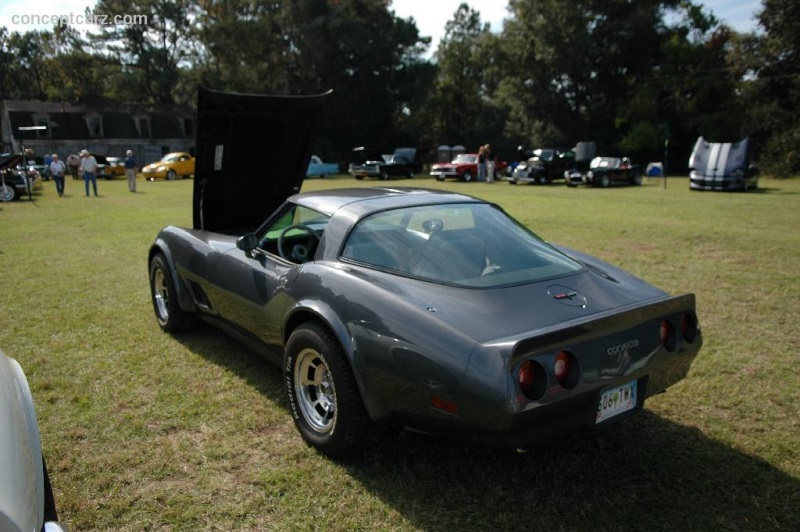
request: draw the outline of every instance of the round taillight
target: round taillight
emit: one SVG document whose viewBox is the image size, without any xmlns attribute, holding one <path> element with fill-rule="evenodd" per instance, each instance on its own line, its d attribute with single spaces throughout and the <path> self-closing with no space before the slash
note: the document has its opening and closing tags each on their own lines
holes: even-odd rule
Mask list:
<svg viewBox="0 0 800 532">
<path fill-rule="evenodd" d="M 564 388 L 571 389 L 577 384 L 579 373 L 577 361 L 573 354 L 567 351 L 561 351 L 554 356 L 553 367 L 553 372 L 560 385 Z"/>
<path fill-rule="evenodd" d="M 677 336 L 675 328 L 669 320 L 662 320 L 660 327 L 660 340 L 665 349 L 670 352 L 674 352 L 677 347 Z"/>
<path fill-rule="evenodd" d="M 685 313 L 682 317 L 681 322 L 681 329 L 683 337 L 688 344 L 693 344 L 696 340 L 698 331 L 697 322 L 695 318 L 689 313 Z"/>
<path fill-rule="evenodd" d="M 544 394 L 547 386 L 547 379 L 543 366 L 532 360 L 527 360 L 520 364 L 517 374 L 517 380 L 521 391 L 528 399 L 537 400 L 541 398 Z"/>
<path fill-rule="evenodd" d="M 553 367 L 555 376 L 559 381 L 563 381 L 567 376 L 569 371 L 570 361 L 569 355 L 566 352 L 562 351 L 557 354 L 555 358 Z"/>
<path fill-rule="evenodd" d="M 536 377 L 536 371 L 535 364 L 529 360 L 522 363 L 519 369 L 518 376 L 518 380 L 521 391 L 527 396 L 530 396 L 533 389 Z"/>
</svg>

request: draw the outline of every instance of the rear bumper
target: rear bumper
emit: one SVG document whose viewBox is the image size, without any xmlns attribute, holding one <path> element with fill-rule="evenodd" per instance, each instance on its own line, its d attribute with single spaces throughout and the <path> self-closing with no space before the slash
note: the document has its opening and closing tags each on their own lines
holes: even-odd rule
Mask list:
<svg viewBox="0 0 800 532">
<path fill-rule="evenodd" d="M 462 384 L 462 393 L 449 396 L 437 393 L 438 403 L 431 401 L 429 416 L 413 420 L 418 428 L 427 432 L 459 437 L 491 446 L 511 449 L 528 447 L 536 442 L 567 431 L 600 429 L 641 411 L 648 397 L 662 392 L 686 376 L 703 343 L 700 327 L 684 333 L 680 323 L 686 313 L 696 321 L 694 296 L 686 295 L 635 306 L 597 318 L 571 324 L 518 341 L 505 353 L 487 346 L 478 347 L 471 357 Z M 598 422 L 598 412 L 604 392 L 636 381 L 636 404 L 631 408 Z M 546 376 L 540 397 L 530 398 L 522 393 L 517 381 L 517 367 L 530 360 L 536 362 Z M 554 358 L 563 349 L 574 355 L 574 365 L 579 378 L 569 385 L 560 385 L 552 371 Z M 659 331 L 663 321 L 669 321 L 674 330 L 674 343 L 661 342 Z M 434 409 L 434 404 L 447 404 L 448 412 Z"/>
</svg>

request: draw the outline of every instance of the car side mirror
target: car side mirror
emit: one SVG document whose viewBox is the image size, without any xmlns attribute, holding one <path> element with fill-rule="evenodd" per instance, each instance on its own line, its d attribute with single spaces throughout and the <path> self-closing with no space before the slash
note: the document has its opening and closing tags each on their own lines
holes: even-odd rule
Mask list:
<svg viewBox="0 0 800 532">
<path fill-rule="evenodd" d="M 259 241 L 258 237 L 254 234 L 250 233 L 242 236 L 237 239 L 236 244 L 237 248 L 244 251 L 249 253 L 255 249 L 258 245 Z"/>
</svg>

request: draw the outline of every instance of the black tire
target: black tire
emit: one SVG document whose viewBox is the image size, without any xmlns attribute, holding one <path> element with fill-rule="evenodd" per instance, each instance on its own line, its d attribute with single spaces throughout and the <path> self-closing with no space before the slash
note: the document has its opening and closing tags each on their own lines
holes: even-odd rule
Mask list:
<svg viewBox="0 0 800 532">
<path fill-rule="evenodd" d="M 0 184 L 0 202 L 8 202 L 18 200 L 19 196 L 15 186 L 6 184 Z"/>
<path fill-rule="evenodd" d="M 600 177 L 599 183 L 601 188 L 608 188 L 610 185 L 610 178 L 606 175 L 605 174 Z"/>
<path fill-rule="evenodd" d="M 196 318 L 194 314 L 187 312 L 180 308 L 178 301 L 177 293 L 170 268 L 165 257 L 162 253 L 157 253 L 150 262 L 149 273 L 151 294 L 155 315 L 160 328 L 166 332 L 176 332 L 189 329 L 196 324 Z"/>
<path fill-rule="evenodd" d="M 58 518 L 55 499 L 49 474 L 44 456 L 42 456 L 42 461 L 44 485 L 44 522 L 57 522 Z"/>
<path fill-rule="evenodd" d="M 470 171 L 465 171 L 462 177 L 462 178 L 464 182 L 468 182 L 472 181 L 472 177 L 473 177 Z"/>
<path fill-rule="evenodd" d="M 388 171 L 384 170 L 383 169 L 380 173 L 380 179 L 384 180 L 388 180 L 390 176 L 389 175 Z"/>
<path fill-rule="evenodd" d="M 631 185 L 636 186 L 640 186 L 642 183 L 642 177 L 640 173 L 636 172 L 631 176 Z"/>
<path fill-rule="evenodd" d="M 175 179 L 177 175 L 175 171 L 171 169 L 172 170 L 169 170 L 167 174 L 166 179 L 170 181 L 175 180 Z"/>
<path fill-rule="evenodd" d="M 291 412 L 297 429 L 306 443 L 331 458 L 342 458 L 362 451 L 377 441 L 378 431 L 377 425 L 370 419 L 362 402 L 354 376 L 340 344 L 329 330 L 318 322 L 307 322 L 293 331 L 286 345 L 284 357 L 284 379 Z"/>
<path fill-rule="evenodd" d="M 364 179 L 364 176 L 358 175 L 356 176 L 354 176 L 356 180 L 359 180 L 360 181 Z"/>
</svg>

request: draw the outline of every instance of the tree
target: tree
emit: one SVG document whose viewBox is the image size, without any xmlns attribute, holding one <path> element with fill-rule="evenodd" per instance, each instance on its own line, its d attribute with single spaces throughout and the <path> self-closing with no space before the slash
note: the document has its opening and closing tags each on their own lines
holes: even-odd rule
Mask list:
<svg viewBox="0 0 800 532">
<path fill-rule="evenodd" d="M 742 44 L 742 55 L 753 79 L 746 85 L 743 96 L 748 110 L 749 122 L 755 126 L 754 137 L 756 148 L 760 147 L 760 167 L 766 172 L 779 177 L 785 177 L 800 174 L 800 21 L 800 4 L 790 0 L 764 0 L 763 9 L 758 16 L 760 24 L 764 31 L 763 35 L 752 36 Z"/>
<path fill-rule="evenodd" d="M 486 131 L 482 131 L 477 121 L 485 106 L 486 93 L 482 85 L 483 65 L 478 56 L 481 40 L 489 34 L 489 25 L 481 22 L 480 13 L 470 8 L 466 3 L 461 3 L 455 13 L 453 19 L 445 24 L 445 34 L 435 54 L 438 68 L 438 75 L 434 91 L 434 104 L 437 114 L 431 123 L 439 135 L 439 141 L 454 144 L 462 144 L 472 147 L 485 143 Z"/>
<path fill-rule="evenodd" d="M 193 60 L 196 52 L 193 21 L 197 16 L 197 3 L 193 0 L 99 0 L 91 13 L 94 17 L 104 17 L 107 22 L 122 14 L 138 18 L 130 24 L 107 24 L 98 26 L 98 32 L 90 36 L 97 49 L 97 53 L 113 59 L 120 65 L 125 78 L 116 86 L 119 96 L 130 101 L 142 101 L 156 103 L 173 103 L 195 97 L 195 88 L 183 86 L 182 72 Z"/>
</svg>

